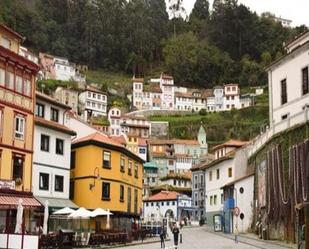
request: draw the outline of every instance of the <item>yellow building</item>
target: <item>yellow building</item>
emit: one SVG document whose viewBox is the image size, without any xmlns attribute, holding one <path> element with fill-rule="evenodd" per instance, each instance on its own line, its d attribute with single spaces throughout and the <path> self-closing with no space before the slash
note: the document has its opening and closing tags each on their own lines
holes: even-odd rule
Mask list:
<svg viewBox="0 0 309 249">
<path fill-rule="evenodd" d="M 140 217 L 142 205 L 142 196 L 143 160 L 131 152 L 118 142 L 101 133 L 94 133 L 78 140 L 72 143 L 71 168 L 71 197 L 77 205 L 91 210 L 98 208 L 109 209 L 113 214 L 111 221 L 113 227 L 129 228 L 130 223 L 130 219 Z M 97 224 L 97 229 L 99 225 L 103 229 L 103 224 Z"/>
<path fill-rule="evenodd" d="M 33 144 L 35 89 L 35 78 L 39 69 L 38 65 L 19 55 L 18 52 L 23 37 L 0 23 L 0 227 L 5 227 L 8 233 L 12 232 L 13 220 L 16 210 L 10 210 L 16 208 L 19 199 L 23 199 L 23 204 L 26 209 L 35 207 L 40 205 L 33 197 L 31 193 Z M 26 218 L 29 212 L 25 210 Z"/>
</svg>

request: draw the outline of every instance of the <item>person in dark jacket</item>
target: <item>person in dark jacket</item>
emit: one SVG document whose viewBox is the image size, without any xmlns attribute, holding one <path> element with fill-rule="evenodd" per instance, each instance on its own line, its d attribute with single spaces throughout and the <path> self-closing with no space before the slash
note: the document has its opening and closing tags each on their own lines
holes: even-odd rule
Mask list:
<svg viewBox="0 0 309 249">
<path fill-rule="evenodd" d="M 174 241 L 175 249 L 177 249 L 179 234 L 180 233 L 179 229 L 176 224 L 177 223 L 175 223 L 172 230 L 173 235 L 174 239 Z"/>
<path fill-rule="evenodd" d="M 161 227 L 160 237 L 161 243 L 161 248 L 165 248 L 165 244 L 164 240 L 165 236 L 164 227 Z"/>
</svg>

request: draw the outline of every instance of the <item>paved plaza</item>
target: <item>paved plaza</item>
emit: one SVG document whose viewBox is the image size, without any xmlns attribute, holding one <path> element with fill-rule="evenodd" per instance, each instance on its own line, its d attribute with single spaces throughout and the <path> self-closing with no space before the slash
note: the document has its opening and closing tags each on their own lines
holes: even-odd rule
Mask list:
<svg viewBox="0 0 309 249">
<path fill-rule="evenodd" d="M 200 228 L 191 228 L 182 230 L 183 238 L 183 243 L 178 245 L 178 249 L 235 249 L 254 249 L 258 248 L 265 249 L 275 249 L 294 248 L 292 247 L 284 246 L 284 247 L 263 241 L 253 240 L 248 239 L 241 237 L 239 243 L 235 243 L 231 236 L 225 236 L 221 233 L 215 233 L 207 231 L 204 227 Z M 132 246 L 128 248 L 132 249 L 160 249 L 160 243 L 153 243 L 151 244 L 147 244 Z M 166 242 L 166 249 L 170 249 L 174 248 L 172 240 Z M 129 247 L 122 247 L 125 248 Z"/>
</svg>

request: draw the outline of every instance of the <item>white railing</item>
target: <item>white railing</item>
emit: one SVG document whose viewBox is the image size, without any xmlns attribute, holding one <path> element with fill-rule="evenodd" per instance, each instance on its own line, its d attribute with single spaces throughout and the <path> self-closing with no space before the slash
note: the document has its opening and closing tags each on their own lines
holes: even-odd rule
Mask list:
<svg viewBox="0 0 309 249">
<path fill-rule="evenodd" d="M 308 108 L 304 110 L 292 116 L 291 116 L 284 120 L 271 126 L 263 133 L 262 133 L 253 139 L 249 145 L 245 148 L 247 152 L 248 158 L 258 151 L 261 148 L 276 134 L 277 134 L 294 126 L 299 124 L 306 123 L 309 119 L 309 110 Z"/>
</svg>

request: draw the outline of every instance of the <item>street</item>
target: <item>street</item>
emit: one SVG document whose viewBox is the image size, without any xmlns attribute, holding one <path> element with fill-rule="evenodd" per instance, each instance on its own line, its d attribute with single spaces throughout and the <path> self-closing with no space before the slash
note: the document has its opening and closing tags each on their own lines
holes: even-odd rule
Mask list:
<svg viewBox="0 0 309 249">
<path fill-rule="evenodd" d="M 273 244 L 269 244 L 263 241 L 260 242 L 256 241 L 249 241 L 245 239 L 241 239 L 242 243 L 235 243 L 235 241 L 222 235 L 222 233 L 217 233 L 207 232 L 205 228 L 191 228 L 182 230 L 183 238 L 183 243 L 178 245 L 178 249 L 200 249 L 204 248 L 211 249 L 234 249 L 232 248 L 243 249 L 259 248 L 266 249 L 274 249 L 287 248 L 285 247 L 281 247 Z M 156 249 L 160 248 L 160 243 L 154 243 L 150 244 L 138 245 L 130 247 L 132 249 Z M 166 249 L 170 249 L 174 248 L 173 245 L 173 240 L 169 240 L 171 241 L 166 242 Z M 127 247 L 121 247 L 124 248 L 129 248 Z"/>
</svg>

